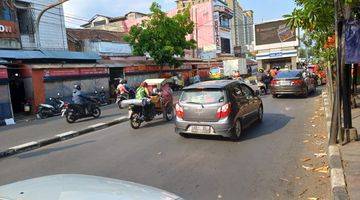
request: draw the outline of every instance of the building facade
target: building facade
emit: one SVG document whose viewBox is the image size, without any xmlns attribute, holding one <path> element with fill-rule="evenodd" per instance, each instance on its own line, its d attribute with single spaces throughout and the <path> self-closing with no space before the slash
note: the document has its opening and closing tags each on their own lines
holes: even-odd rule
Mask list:
<svg viewBox="0 0 360 200">
<path fill-rule="evenodd" d="M 7 0 L 2 0 L 0 3 L 0 66 L 0 125 L 14 123 L 14 116 L 23 115 L 25 111 L 29 113 L 35 112 L 38 105 L 45 102 L 51 97 L 56 97 L 58 92 L 68 101 L 71 96 L 72 86 L 75 82 L 83 84 L 84 92 L 89 93 L 93 92 L 95 86 L 102 86 L 108 90 L 108 71 L 106 67 L 96 63 L 101 58 L 97 55 L 89 52 L 69 52 L 68 50 L 66 30 L 64 21 L 64 14 L 62 6 L 58 6 L 47 11 L 40 20 L 39 27 L 37 31 L 36 19 L 41 11 L 49 5 L 58 2 L 57 0 L 23 0 L 19 1 Z"/>
<path fill-rule="evenodd" d="M 246 52 L 253 52 L 254 50 L 255 43 L 254 40 L 255 35 L 254 32 L 254 14 L 252 10 L 245 10 L 244 12 L 243 10 L 244 24 L 244 30 L 243 28 L 244 34 L 244 43 L 246 47 Z"/>
<path fill-rule="evenodd" d="M 94 29 L 111 31 L 118 32 L 129 32 L 130 28 L 133 24 L 131 23 L 141 23 L 142 20 L 147 17 L 147 14 L 142 13 L 138 12 L 129 12 L 123 16 L 115 17 L 110 17 L 102 15 L 96 15 L 91 19 L 90 19 L 88 23 L 87 23 L 81 26 L 84 28 L 89 29 Z"/>
<path fill-rule="evenodd" d="M 234 16 L 231 20 L 232 36 L 232 42 L 234 49 L 234 53 L 236 57 L 244 57 L 245 50 L 246 48 L 245 43 L 244 18 L 243 9 L 238 1 L 239 0 L 228 0 L 226 1 L 229 7 L 233 10 Z"/>
<path fill-rule="evenodd" d="M 299 30 L 295 29 L 291 29 L 287 24 L 286 20 L 278 20 L 266 22 L 259 24 L 255 24 L 255 41 L 256 59 L 258 62 L 258 66 L 262 66 L 264 69 L 268 69 L 276 67 L 284 68 L 285 67 L 295 69 L 297 68 L 298 56 L 298 48 L 300 44 L 298 38 Z"/>
</svg>

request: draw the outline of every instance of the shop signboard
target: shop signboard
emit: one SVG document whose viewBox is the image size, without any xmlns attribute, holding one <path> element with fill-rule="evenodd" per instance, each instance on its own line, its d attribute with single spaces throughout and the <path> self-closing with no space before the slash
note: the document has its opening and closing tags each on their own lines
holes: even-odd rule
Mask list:
<svg viewBox="0 0 360 200">
<path fill-rule="evenodd" d="M 293 29 L 288 25 L 286 20 L 280 20 L 278 21 L 268 22 L 255 25 L 255 29 L 256 45 L 264 45 L 277 43 L 292 42 L 296 41 L 297 40 L 296 33 L 296 29 Z"/>
<path fill-rule="evenodd" d="M 48 69 L 44 70 L 44 77 L 48 78 L 51 77 L 60 77 L 79 76 L 83 76 L 98 75 L 102 75 L 109 74 L 108 68 L 67 68 L 65 69 Z"/>
<path fill-rule="evenodd" d="M 16 9 L 12 4 L 10 0 L 4 0 L 0 1 L 0 48 L 12 49 L 16 49 L 21 48 L 20 41 L 20 33 L 19 26 L 17 20 L 16 13 Z"/>
<path fill-rule="evenodd" d="M 346 62 L 349 64 L 356 63 L 360 63 L 360 20 L 350 20 L 352 21 L 348 21 L 346 25 L 346 36 L 345 34 L 346 45 L 345 49 L 346 53 Z"/>
</svg>

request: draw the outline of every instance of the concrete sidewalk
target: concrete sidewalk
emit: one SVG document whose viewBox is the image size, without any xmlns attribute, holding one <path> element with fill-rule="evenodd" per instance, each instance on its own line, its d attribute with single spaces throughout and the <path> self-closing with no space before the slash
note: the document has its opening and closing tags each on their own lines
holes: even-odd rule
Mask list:
<svg viewBox="0 0 360 200">
<path fill-rule="evenodd" d="M 12 147 L 28 143 L 35 141 L 40 141 L 44 139 L 53 137 L 55 135 L 65 133 L 70 131 L 73 132 L 82 131 L 88 127 L 90 127 L 93 125 L 115 121 L 121 117 L 128 115 L 128 109 L 124 109 L 120 110 L 116 104 L 112 104 L 107 106 L 101 107 L 102 113 L 101 117 L 97 119 L 89 118 L 77 121 L 76 123 L 70 124 L 66 122 L 65 118 L 61 118 L 60 116 L 41 120 L 29 120 L 28 122 L 25 120 L 15 125 L 10 126 L 6 126 L 0 127 L 0 152 Z M 178 100 L 181 92 L 174 92 L 173 101 L 175 104 Z"/>
<path fill-rule="evenodd" d="M 350 197 L 351 200 L 360 199 L 360 189 L 359 191 L 360 185 L 360 141 L 356 141 L 358 142 L 353 142 L 340 147 L 345 176 L 348 193 Z M 352 110 L 353 124 L 354 128 L 356 128 L 359 133 L 360 129 L 360 108 L 357 108 Z"/>
<path fill-rule="evenodd" d="M 112 104 L 101 108 L 102 114 L 100 118 L 96 119 L 91 118 L 80 120 L 74 124 L 70 124 L 66 122 L 65 118 L 58 117 L 54 117 L 42 120 L 35 120 L 27 122 L 24 121 L 15 125 L 9 126 L 0 127 L 0 150 L 6 149 L 10 147 L 22 144 L 33 141 L 39 140 L 50 137 L 54 135 L 70 131 L 75 131 L 83 129 L 85 127 L 95 124 L 113 120 L 122 116 L 126 116 L 128 112 L 127 108 L 120 111 L 116 104 Z"/>
</svg>

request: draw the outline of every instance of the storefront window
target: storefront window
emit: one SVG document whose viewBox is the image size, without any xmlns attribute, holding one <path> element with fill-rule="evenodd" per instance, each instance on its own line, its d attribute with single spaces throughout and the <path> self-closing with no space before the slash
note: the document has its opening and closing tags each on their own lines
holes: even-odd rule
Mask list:
<svg viewBox="0 0 360 200">
<path fill-rule="evenodd" d="M 224 28 L 230 28 L 230 21 L 228 17 L 224 16 L 220 16 L 220 26 Z"/>
</svg>

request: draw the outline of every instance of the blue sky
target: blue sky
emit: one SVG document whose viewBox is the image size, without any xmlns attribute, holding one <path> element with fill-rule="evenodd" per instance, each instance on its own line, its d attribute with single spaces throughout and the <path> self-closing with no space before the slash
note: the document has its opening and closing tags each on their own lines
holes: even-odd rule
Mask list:
<svg viewBox="0 0 360 200">
<path fill-rule="evenodd" d="M 64 7 L 65 15 L 67 16 L 66 20 L 66 24 L 71 27 L 76 27 L 85 23 L 89 19 L 96 14 L 100 14 L 110 16 L 121 16 L 130 11 L 148 12 L 149 7 L 154 0 L 70 0 L 69 2 L 65 3 Z M 295 6 L 292 0 L 239 0 L 244 9 L 250 9 L 254 11 L 255 19 L 255 23 L 281 18 L 285 14 L 291 12 Z M 168 10 L 176 6 L 175 0 L 157 0 L 158 3 L 160 3 L 164 10 Z"/>
</svg>

